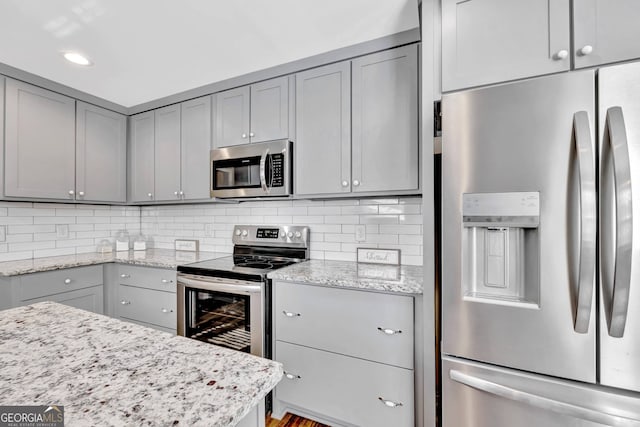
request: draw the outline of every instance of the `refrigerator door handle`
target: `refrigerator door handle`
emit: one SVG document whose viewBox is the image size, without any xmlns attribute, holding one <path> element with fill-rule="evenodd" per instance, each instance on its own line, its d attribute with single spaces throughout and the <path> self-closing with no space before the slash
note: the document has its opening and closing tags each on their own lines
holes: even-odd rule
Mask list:
<svg viewBox="0 0 640 427">
<path fill-rule="evenodd" d="M 611 148 L 613 163 L 615 194 L 616 222 L 615 226 L 616 248 L 614 265 L 613 290 L 609 323 L 609 335 L 613 337 L 623 337 L 626 323 L 631 279 L 633 228 L 632 194 L 630 165 L 628 144 L 622 107 L 615 106 L 607 109 L 605 138 L 608 138 Z"/>
<path fill-rule="evenodd" d="M 579 111 L 574 114 L 574 136 L 579 169 L 580 193 L 580 239 L 579 262 L 576 310 L 574 320 L 574 330 L 578 333 L 588 333 L 591 314 L 594 288 L 594 281 L 596 258 L 596 232 L 597 228 L 596 215 L 596 180 L 594 158 L 589 117 L 587 111 Z"/>
<path fill-rule="evenodd" d="M 523 391 L 455 370 L 451 369 L 449 373 L 451 380 L 475 389 L 508 399 L 519 402 L 545 410 L 601 424 L 613 426 L 638 426 L 639 420 L 610 414 L 589 408 L 549 398 L 532 393 Z"/>
</svg>

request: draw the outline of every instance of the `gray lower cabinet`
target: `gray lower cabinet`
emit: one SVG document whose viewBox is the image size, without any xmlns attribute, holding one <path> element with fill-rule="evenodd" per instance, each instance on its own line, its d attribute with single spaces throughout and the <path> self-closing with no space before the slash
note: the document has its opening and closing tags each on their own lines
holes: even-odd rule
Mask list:
<svg viewBox="0 0 640 427">
<path fill-rule="evenodd" d="M 11 278 L 14 282 L 13 291 L 16 305 L 26 305 L 43 301 L 53 301 L 98 313 L 104 313 L 103 268 L 100 264 L 96 266 L 78 267 L 39 273 L 28 274 Z"/>
<path fill-rule="evenodd" d="M 211 146 L 211 96 L 203 97 L 140 114 L 131 117 L 129 138 L 130 198 L 132 202 L 172 201 L 209 199 L 209 157 Z"/>
<path fill-rule="evenodd" d="M 640 27 L 637 20 L 640 15 L 640 3 L 636 0 L 580 0 L 573 3 L 574 67 L 578 68 L 590 67 L 602 64 L 640 58 Z"/>
<path fill-rule="evenodd" d="M 82 102 L 78 101 L 76 115 L 76 200 L 94 202 L 114 202 L 121 203 L 126 202 L 126 182 L 127 172 L 126 153 L 127 147 L 126 116 Z"/>
<path fill-rule="evenodd" d="M 5 183 L 4 194 L 9 197 L 74 200 L 75 192 L 75 100 L 41 88 L 7 78 L 6 83 L 5 128 L 5 168 L 4 173 Z"/>
<path fill-rule="evenodd" d="M 361 192 L 415 190 L 419 189 L 418 122 L 418 54 L 416 44 L 357 58 L 352 61 L 352 166 L 351 183 L 353 192 Z"/>
<path fill-rule="evenodd" d="M 295 157 L 295 174 L 294 185 L 296 194 L 303 195 L 342 193 L 351 193 L 351 61 L 345 61 L 296 74 L 296 100 L 295 104 L 296 136 L 294 151 Z"/>
<path fill-rule="evenodd" d="M 571 61 L 570 48 L 570 0 L 541 1 L 531 0 L 442 0 L 442 92 L 492 83 L 569 70 Z M 574 2 L 574 7 L 582 0 Z M 631 38 L 627 43 L 633 43 Z"/>
<path fill-rule="evenodd" d="M 274 391 L 274 417 L 279 418 L 286 412 L 307 416 L 332 425 L 361 426 L 413 426 L 415 417 L 414 398 L 414 303 L 413 297 L 275 281 L 273 285 L 274 303 L 273 317 L 274 329 L 274 359 L 284 364 L 285 377 Z"/>
<path fill-rule="evenodd" d="M 289 138 L 289 77 L 285 76 L 225 91 L 215 94 L 215 107 L 214 112 L 215 133 L 214 148 Z"/>
<path fill-rule="evenodd" d="M 176 271 L 172 270 L 126 265 L 118 265 L 116 270 L 114 304 L 114 316 L 123 320 L 129 321 L 167 332 L 175 334 L 177 326 L 176 321 Z"/>
</svg>

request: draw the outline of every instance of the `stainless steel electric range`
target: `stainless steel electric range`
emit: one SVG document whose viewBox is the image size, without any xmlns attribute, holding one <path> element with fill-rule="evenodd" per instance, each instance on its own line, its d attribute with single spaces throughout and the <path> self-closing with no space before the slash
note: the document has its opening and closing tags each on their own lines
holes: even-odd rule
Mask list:
<svg viewBox="0 0 640 427">
<path fill-rule="evenodd" d="M 309 259 L 309 228 L 305 226 L 259 226 L 239 225 L 234 227 L 232 239 L 234 244 L 233 256 L 179 266 L 177 277 L 177 314 L 178 334 L 187 337 L 267 358 L 271 358 L 271 284 L 267 276 L 268 271 Z"/>
</svg>

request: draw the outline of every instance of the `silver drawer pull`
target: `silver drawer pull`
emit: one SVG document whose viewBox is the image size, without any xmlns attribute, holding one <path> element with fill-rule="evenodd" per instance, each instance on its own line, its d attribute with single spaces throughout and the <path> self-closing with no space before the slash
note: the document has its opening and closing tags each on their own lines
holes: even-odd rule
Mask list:
<svg viewBox="0 0 640 427">
<path fill-rule="evenodd" d="M 131 276 L 129 274 L 123 273 L 119 275 L 121 276 L 119 277 L 124 278 L 130 278 Z"/>
<path fill-rule="evenodd" d="M 385 406 L 393 408 L 402 406 L 404 405 L 400 402 L 394 402 L 390 400 L 383 399 L 382 397 L 378 397 L 378 400 L 382 402 Z"/>
<path fill-rule="evenodd" d="M 168 279 L 161 279 L 161 283 L 165 284 L 172 283 L 173 283 L 173 281 Z"/>
<path fill-rule="evenodd" d="M 298 317 L 302 315 L 299 313 L 287 312 L 289 311 L 283 310 L 283 314 L 288 317 Z"/>
<path fill-rule="evenodd" d="M 379 327 L 377 329 L 385 334 L 389 335 L 400 334 L 403 332 L 400 330 L 395 330 L 387 328 L 383 328 Z"/>
<path fill-rule="evenodd" d="M 72 280 L 69 278 L 68 278 L 64 280 L 65 285 L 66 284 L 70 284 Z"/>
<path fill-rule="evenodd" d="M 295 374 L 289 373 L 285 371 L 284 374 L 285 377 L 290 380 L 296 380 L 301 378 L 301 376 Z"/>
<path fill-rule="evenodd" d="M 130 305 L 131 303 L 130 301 L 122 300 L 120 302 L 121 305 Z"/>
<path fill-rule="evenodd" d="M 162 308 L 162 310 L 161 308 L 162 313 L 172 313 L 173 311 L 173 309 Z"/>
</svg>

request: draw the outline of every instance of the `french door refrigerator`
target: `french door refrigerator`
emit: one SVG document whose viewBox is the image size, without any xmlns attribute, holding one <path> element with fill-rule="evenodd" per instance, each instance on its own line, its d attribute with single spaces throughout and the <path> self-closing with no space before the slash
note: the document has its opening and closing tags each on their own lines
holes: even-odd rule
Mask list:
<svg viewBox="0 0 640 427">
<path fill-rule="evenodd" d="M 631 426 L 640 426 L 640 63 L 560 74 L 446 95 L 442 99 L 443 124 L 442 175 L 442 394 L 444 427 Z"/>
</svg>

